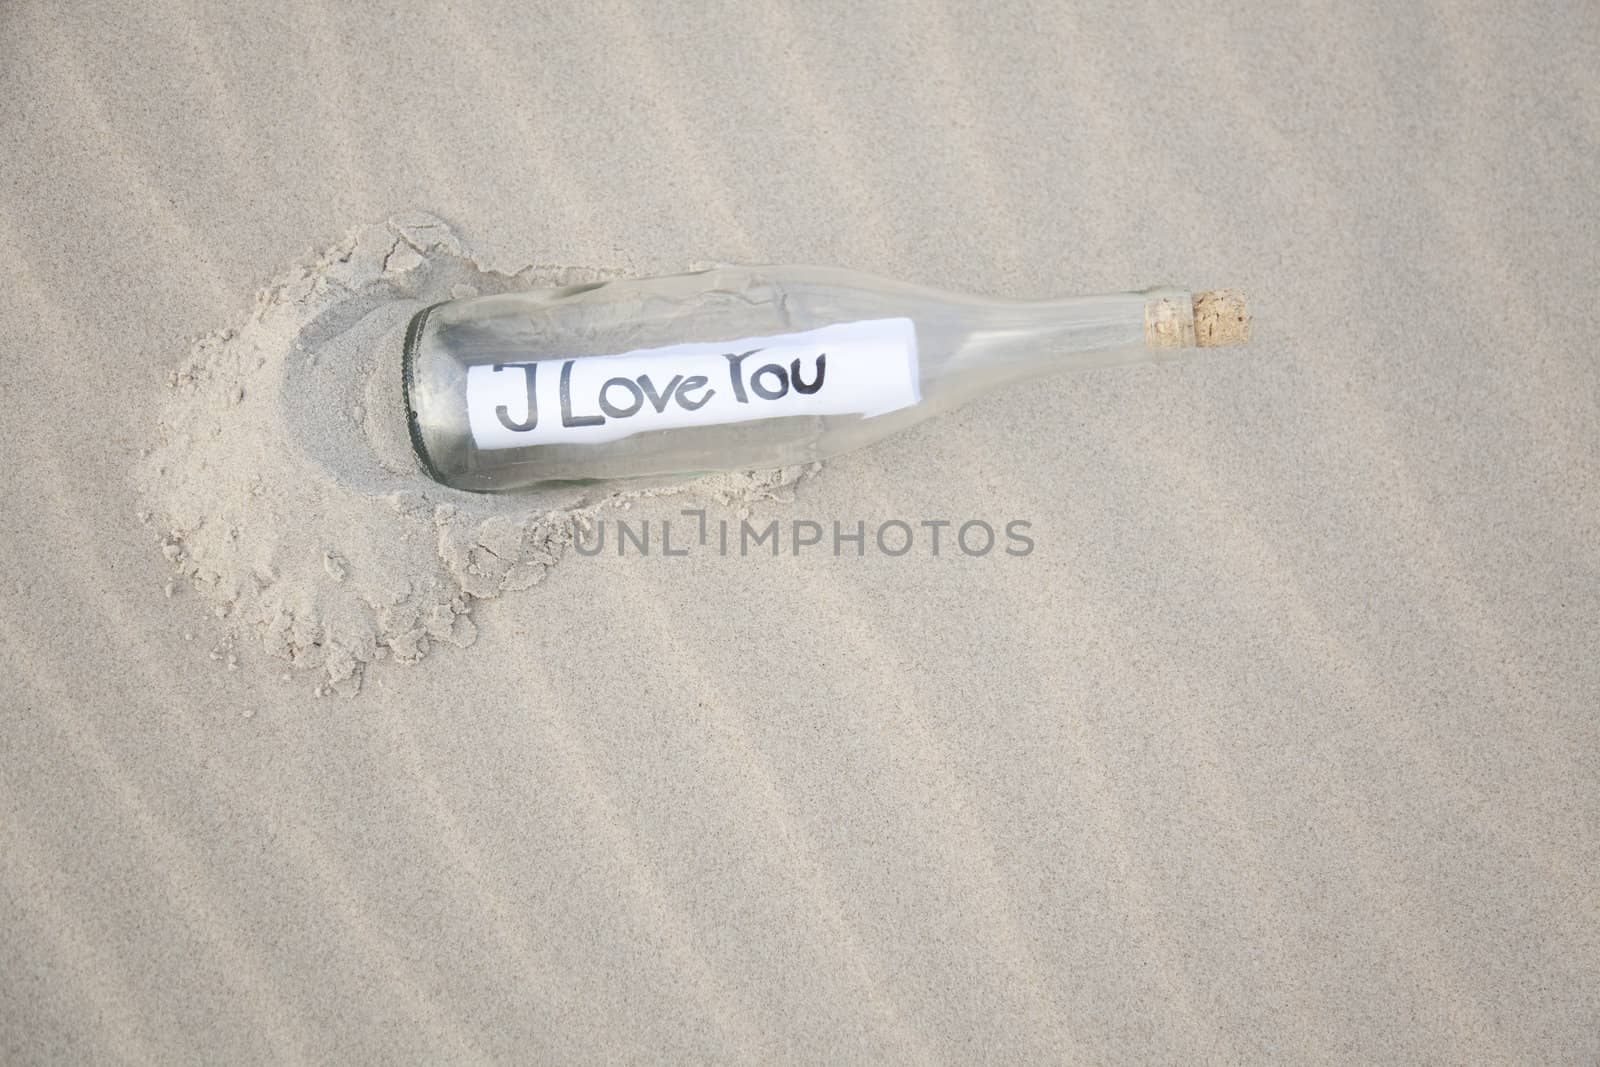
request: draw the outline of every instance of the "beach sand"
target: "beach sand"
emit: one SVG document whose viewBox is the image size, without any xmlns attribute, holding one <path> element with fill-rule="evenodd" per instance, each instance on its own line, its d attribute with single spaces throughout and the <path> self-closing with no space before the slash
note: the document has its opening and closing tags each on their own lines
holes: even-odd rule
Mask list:
<svg viewBox="0 0 1600 1067">
<path fill-rule="evenodd" d="M 1320 15 L 1274 4 L 1119 6 L 1097 13 L 1007 3 L 444 5 L 277 5 L 232 11 L 179 0 L 157 5 L 11 3 L 0 15 L 0 372 L 0 1056 L 7 1062 L 557 1061 L 1589 1062 L 1600 1056 L 1600 377 L 1595 353 L 1600 18 L 1576 5 L 1343 6 Z M 419 479 L 393 434 L 384 300 L 319 334 L 330 309 L 409 285 L 531 284 L 672 272 L 712 262 L 836 264 L 953 289 L 1031 298 L 1173 285 L 1245 289 L 1256 319 L 1251 346 L 1014 386 L 821 469 L 732 477 L 655 494 L 470 499 Z M 752 523 L 1027 522 L 1030 553 L 802 551 L 580 556 L 569 539 L 600 519 L 684 523 L 701 507 L 710 522 Z"/>
</svg>

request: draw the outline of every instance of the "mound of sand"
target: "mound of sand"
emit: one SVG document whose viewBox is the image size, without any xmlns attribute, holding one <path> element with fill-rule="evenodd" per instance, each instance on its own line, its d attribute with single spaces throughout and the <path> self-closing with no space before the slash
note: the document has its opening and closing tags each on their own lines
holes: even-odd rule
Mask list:
<svg viewBox="0 0 1600 1067">
<path fill-rule="evenodd" d="M 238 644 L 257 645 L 295 669 L 320 672 L 318 692 L 357 693 L 368 664 L 385 659 L 415 664 L 439 644 L 466 647 L 476 639 L 472 603 L 536 586 L 599 507 L 623 505 L 664 490 L 543 490 L 498 497 L 464 493 L 431 482 L 416 463 L 405 430 L 398 361 L 400 336 L 412 314 L 431 303 L 455 297 L 603 280 L 609 272 L 578 267 L 498 270 L 479 262 L 451 229 L 433 216 L 412 214 L 362 228 L 306 265 L 294 267 L 262 291 L 246 320 L 200 339 L 169 382 L 172 392 L 160 418 L 159 439 L 137 474 L 150 508 L 142 517 L 162 531 L 162 550 L 175 570 L 169 596 L 186 584 L 198 592 L 229 634 L 213 655 L 239 665 Z M 724 501 L 773 495 L 802 475 L 796 469 L 710 478 L 664 491 L 708 494 Z"/>
</svg>

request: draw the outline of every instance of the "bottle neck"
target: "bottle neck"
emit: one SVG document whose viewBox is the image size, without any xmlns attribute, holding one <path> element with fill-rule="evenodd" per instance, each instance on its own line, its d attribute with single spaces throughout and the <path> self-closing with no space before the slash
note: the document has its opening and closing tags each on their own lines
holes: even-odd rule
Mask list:
<svg viewBox="0 0 1600 1067">
<path fill-rule="evenodd" d="M 946 354 L 940 365 L 925 368 L 924 398 L 944 407 L 1006 383 L 1057 372 L 1182 358 L 1196 343 L 1192 295 L 1183 290 L 1159 289 L 1146 291 L 1067 299 L 1009 303 L 986 303 L 971 321 L 971 328 L 962 343 Z"/>
</svg>

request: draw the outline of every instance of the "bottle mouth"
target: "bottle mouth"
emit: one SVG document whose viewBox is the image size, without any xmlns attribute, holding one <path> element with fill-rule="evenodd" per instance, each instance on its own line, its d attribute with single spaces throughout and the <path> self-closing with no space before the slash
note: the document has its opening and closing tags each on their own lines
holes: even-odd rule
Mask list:
<svg viewBox="0 0 1600 1067">
<path fill-rule="evenodd" d="M 1195 346 L 1193 303 L 1187 292 L 1167 295 L 1154 296 L 1146 302 L 1145 313 L 1146 346 L 1153 349 L 1181 349 Z"/>
<path fill-rule="evenodd" d="M 1243 293 L 1235 288 L 1192 293 L 1170 293 L 1152 297 L 1145 306 L 1146 347 L 1156 349 L 1233 346 L 1249 342 L 1251 334 L 1251 320 Z"/>
<path fill-rule="evenodd" d="M 401 357 L 402 390 L 409 437 L 416 457 L 427 474 L 434 480 L 441 483 L 446 482 L 428 452 L 418 412 L 419 397 L 416 387 L 418 351 L 424 326 L 431 313 L 441 305 L 437 303 L 423 309 L 413 316 L 406 330 Z"/>
</svg>

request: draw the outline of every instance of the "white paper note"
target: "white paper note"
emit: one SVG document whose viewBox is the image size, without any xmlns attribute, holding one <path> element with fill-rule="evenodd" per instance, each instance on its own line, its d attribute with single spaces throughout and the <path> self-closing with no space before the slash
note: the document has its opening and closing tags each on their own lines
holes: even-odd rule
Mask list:
<svg viewBox="0 0 1600 1067">
<path fill-rule="evenodd" d="M 882 414 L 916 404 L 920 398 L 915 327 L 908 317 L 834 324 L 805 332 L 707 343 L 688 343 L 616 354 L 470 366 L 467 377 L 468 422 L 476 447 L 487 450 L 557 443 L 601 443 L 648 431 L 802 415 Z"/>
</svg>

